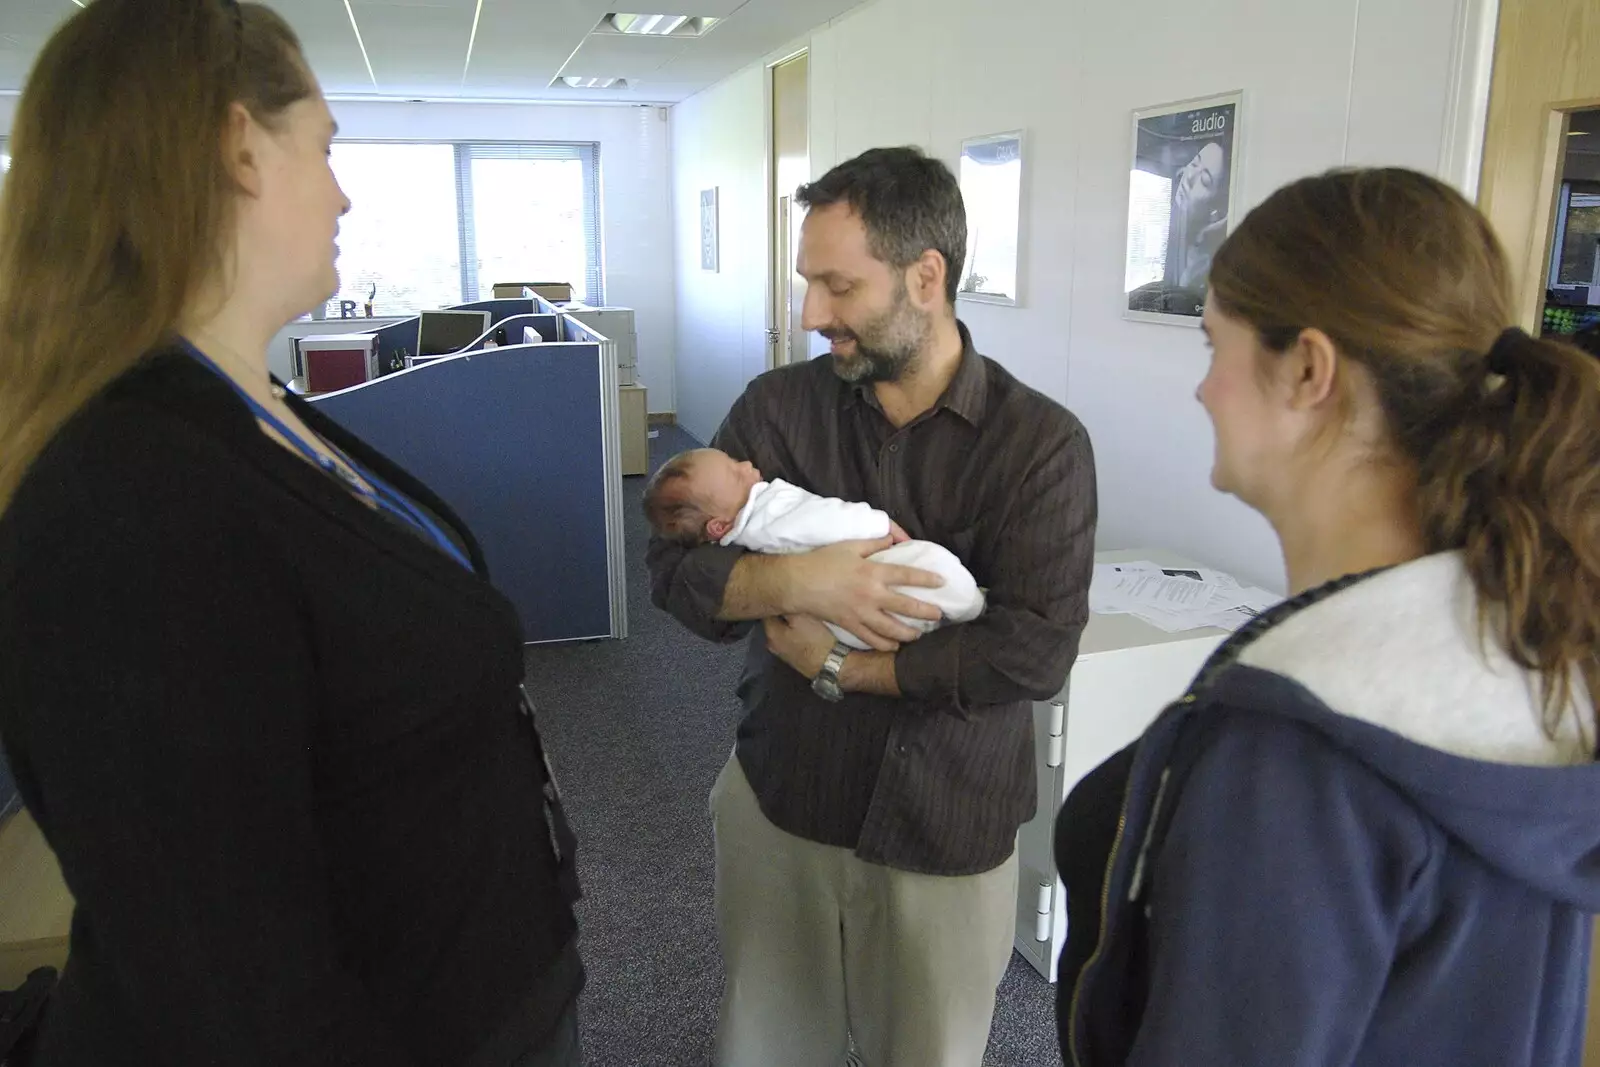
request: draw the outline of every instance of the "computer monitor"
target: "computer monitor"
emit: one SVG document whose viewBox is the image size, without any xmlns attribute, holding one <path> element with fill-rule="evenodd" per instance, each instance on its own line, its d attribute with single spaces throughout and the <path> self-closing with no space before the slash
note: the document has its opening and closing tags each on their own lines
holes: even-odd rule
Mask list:
<svg viewBox="0 0 1600 1067">
<path fill-rule="evenodd" d="M 490 321 L 490 311 L 430 310 L 421 312 L 418 331 L 418 356 L 448 355 L 460 351 L 488 332 Z"/>
</svg>

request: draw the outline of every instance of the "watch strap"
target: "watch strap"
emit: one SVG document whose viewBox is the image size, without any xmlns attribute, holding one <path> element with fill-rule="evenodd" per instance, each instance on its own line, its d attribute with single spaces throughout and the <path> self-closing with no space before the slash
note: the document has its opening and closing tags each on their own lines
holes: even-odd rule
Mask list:
<svg viewBox="0 0 1600 1067">
<path fill-rule="evenodd" d="M 851 649 L 841 642 L 836 642 L 825 659 L 820 674 L 837 685 L 838 676 L 844 661 Z"/>
</svg>

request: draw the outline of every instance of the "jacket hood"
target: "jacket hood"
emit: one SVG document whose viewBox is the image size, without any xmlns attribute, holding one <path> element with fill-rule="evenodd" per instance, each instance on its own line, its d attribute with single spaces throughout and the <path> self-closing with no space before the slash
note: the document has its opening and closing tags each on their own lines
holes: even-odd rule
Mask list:
<svg viewBox="0 0 1600 1067">
<path fill-rule="evenodd" d="M 1600 910 L 1600 764 L 1594 763 L 1594 710 L 1581 680 L 1574 681 L 1574 701 L 1547 725 L 1537 676 L 1513 664 L 1493 634 L 1479 627 L 1477 595 L 1457 553 L 1444 553 L 1403 564 L 1349 585 L 1287 616 L 1243 648 L 1233 665 L 1219 674 L 1207 695 L 1225 705 L 1268 711 L 1304 721 L 1383 777 L 1444 830 L 1490 865 L 1545 894 L 1589 910 Z"/>
</svg>

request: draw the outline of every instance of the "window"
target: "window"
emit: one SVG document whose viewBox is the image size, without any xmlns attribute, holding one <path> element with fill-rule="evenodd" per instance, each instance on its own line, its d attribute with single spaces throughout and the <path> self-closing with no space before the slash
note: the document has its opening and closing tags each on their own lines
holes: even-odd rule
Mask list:
<svg viewBox="0 0 1600 1067">
<path fill-rule="evenodd" d="M 1600 283 L 1600 191 L 1586 191 L 1593 188 L 1584 183 L 1584 190 L 1566 182 L 1560 192 L 1561 206 L 1554 249 L 1555 272 L 1550 284 L 1554 288 L 1591 287 Z"/>
<path fill-rule="evenodd" d="M 463 302 L 454 146 L 446 144 L 401 144 L 335 143 L 332 149 L 332 167 L 353 207 L 341 221 L 339 243 L 340 300 L 353 300 L 358 308 L 371 298 L 376 314 L 403 315 Z M 337 302 L 331 314 L 338 316 Z"/>
<path fill-rule="evenodd" d="M 605 301 L 599 235 L 598 146 L 593 144 L 486 144 L 341 142 L 333 144 L 332 166 L 353 206 L 341 224 L 339 269 L 341 286 L 337 301 L 351 301 L 359 308 L 371 298 L 376 315 L 398 315 L 489 297 L 496 282 L 545 281 L 572 282 L 576 296 L 595 305 Z M 339 315 L 336 301 L 329 313 Z"/>
</svg>

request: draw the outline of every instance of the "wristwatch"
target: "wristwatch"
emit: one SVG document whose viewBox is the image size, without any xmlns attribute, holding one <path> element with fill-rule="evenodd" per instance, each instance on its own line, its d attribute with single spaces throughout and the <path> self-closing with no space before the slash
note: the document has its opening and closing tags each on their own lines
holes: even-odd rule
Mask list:
<svg viewBox="0 0 1600 1067">
<path fill-rule="evenodd" d="M 819 673 L 812 683 L 812 690 L 824 700 L 830 702 L 840 702 L 844 694 L 839 684 L 839 673 L 846 657 L 851 651 L 850 647 L 841 642 L 836 644 L 827 656 Z"/>
</svg>

